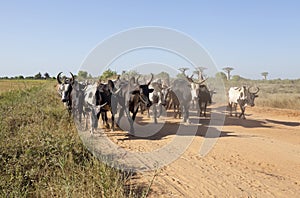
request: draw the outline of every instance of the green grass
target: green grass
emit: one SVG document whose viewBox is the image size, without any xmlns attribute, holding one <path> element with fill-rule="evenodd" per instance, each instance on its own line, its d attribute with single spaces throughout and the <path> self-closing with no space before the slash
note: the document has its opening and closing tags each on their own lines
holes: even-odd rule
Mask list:
<svg viewBox="0 0 300 198">
<path fill-rule="evenodd" d="M 83 145 L 77 133 L 76 127 L 61 103 L 54 88 L 55 83 L 52 80 L 47 83 L 42 83 L 33 85 L 25 81 L 26 87 L 6 92 L 0 94 L 0 162 L 0 197 L 52 197 L 56 196 L 63 197 L 138 197 L 142 196 L 146 188 L 141 185 L 133 186 L 127 186 L 131 179 L 131 174 L 121 172 L 111 168 L 102 163 L 90 153 Z"/>
</svg>

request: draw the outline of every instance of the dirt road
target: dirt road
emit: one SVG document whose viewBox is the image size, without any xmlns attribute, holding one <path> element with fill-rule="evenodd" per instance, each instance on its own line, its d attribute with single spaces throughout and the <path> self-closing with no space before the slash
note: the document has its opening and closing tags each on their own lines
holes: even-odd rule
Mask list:
<svg viewBox="0 0 300 198">
<path fill-rule="evenodd" d="M 257 197 L 297 197 L 300 193 L 300 111 L 273 109 L 269 108 L 253 107 L 246 110 L 246 120 L 226 116 L 222 132 L 215 145 L 206 156 L 202 157 L 199 154 L 199 150 L 204 140 L 204 136 L 208 128 L 209 118 L 206 119 L 202 118 L 198 123 L 203 123 L 200 128 L 188 149 L 175 161 L 161 168 L 157 171 L 138 173 L 134 182 L 149 184 L 155 174 L 154 181 L 150 192 L 149 197 L 205 197 L 209 196 L 226 197 L 246 197 L 250 196 Z M 154 150 L 162 146 L 176 136 L 172 127 L 180 120 L 176 119 L 168 119 L 168 125 L 169 129 L 154 135 L 149 138 L 129 138 L 126 133 L 121 131 L 105 132 L 113 142 L 126 149 L 141 152 Z M 145 116 L 140 120 L 150 121 Z"/>
</svg>

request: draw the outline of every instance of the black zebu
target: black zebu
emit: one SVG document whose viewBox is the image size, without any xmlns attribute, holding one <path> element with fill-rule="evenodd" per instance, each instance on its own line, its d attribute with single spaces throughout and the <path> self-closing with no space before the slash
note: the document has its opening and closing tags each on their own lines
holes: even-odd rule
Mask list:
<svg viewBox="0 0 300 198">
<path fill-rule="evenodd" d="M 151 74 L 151 78 L 149 82 L 146 84 L 140 85 L 137 80 L 133 77 L 131 78 L 129 82 L 125 81 L 122 81 L 118 83 L 120 91 L 114 97 L 112 101 L 114 103 L 113 108 L 114 113 L 116 113 L 117 109 L 117 104 L 121 105 L 120 106 L 119 115 L 117 122 L 119 126 L 120 124 L 120 120 L 124 115 L 124 113 L 126 113 L 128 120 L 130 124 L 130 133 L 134 133 L 133 123 L 135 120 L 140 104 L 142 103 L 147 107 L 151 107 L 152 103 L 149 98 L 149 94 L 154 91 L 152 90 L 154 89 L 149 89 L 149 85 L 150 85 L 153 78 L 153 74 Z M 132 116 L 131 117 L 129 112 L 131 112 Z"/>
</svg>

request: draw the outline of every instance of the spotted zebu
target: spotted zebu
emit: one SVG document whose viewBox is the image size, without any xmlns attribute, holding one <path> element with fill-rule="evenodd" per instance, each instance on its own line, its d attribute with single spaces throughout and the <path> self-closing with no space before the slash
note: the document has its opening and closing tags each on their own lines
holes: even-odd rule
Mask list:
<svg viewBox="0 0 300 198">
<path fill-rule="evenodd" d="M 62 73 L 61 71 L 57 76 L 56 78 L 58 83 L 57 89 L 58 93 L 61 97 L 61 100 L 68 109 L 70 113 L 72 109 L 72 93 L 73 87 L 75 80 L 74 76 L 70 71 L 70 73 L 72 77 L 70 78 L 65 77 L 62 81 L 60 76 Z"/>
<path fill-rule="evenodd" d="M 229 100 L 230 116 L 232 116 L 232 105 L 234 105 L 235 111 L 235 116 L 237 116 L 237 104 L 239 104 L 241 111 L 241 115 L 240 113 L 239 118 L 241 118 L 245 119 L 245 110 L 247 105 L 250 105 L 251 107 L 255 106 L 254 101 L 256 97 L 258 97 L 257 92 L 258 94 L 259 90 L 258 86 L 256 92 L 252 92 L 250 91 L 251 87 L 248 88 L 248 89 L 244 86 L 240 88 L 238 87 L 231 87 L 228 92 Z"/>
</svg>

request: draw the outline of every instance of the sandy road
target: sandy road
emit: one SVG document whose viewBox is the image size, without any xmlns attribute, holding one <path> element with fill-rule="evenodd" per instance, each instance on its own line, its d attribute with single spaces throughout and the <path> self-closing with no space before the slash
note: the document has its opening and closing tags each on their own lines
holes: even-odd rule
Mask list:
<svg viewBox="0 0 300 198">
<path fill-rule="evenodd" d="M 203 123 L 193 140 L 192 144 L 188 148 L 177 160 L 159 169 L 156 173 L 155 179 L 149 195 L 151 197 L 205 197 L 209 196 L 226 197 L 246 197 L 250 196 L 257 197 L 297 197 L 300 193 L 300 111 L 286 110 L 282 110 L 256 107 L 247 109 L 246 114 L 247 119 L 243 120 L 233 117 L 226 117 L 221 136 L 213 148 L 206 156 L 202 157 L 198 154 L 201 145 L 204 140 L 204 136 L 209 126 L 205 126 L 210 120 L 201 118 L 200 123 Z M 106 132 L 110 139 L 118 145 L 128 150 L 141 152 L 154 150 L 166 144 L 173 139 L 177 135 L 171 131 L 177 128 L 172 128 L 180 120 L 170 119 L 167 126 L 164 131 L 154 135 L 149 138 L 131 138 L 126 136 L 126 132 L 119 131 L 111 132 Z M 155 171 L 138 173 L 134 182 L 148 184 L 155 173 Z M 141 120 L 148 121 L 144 116 Z"/>
</svg>

